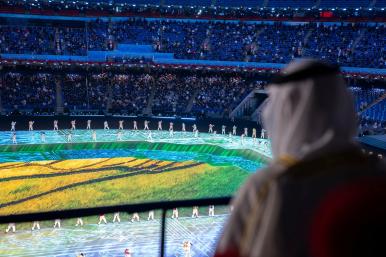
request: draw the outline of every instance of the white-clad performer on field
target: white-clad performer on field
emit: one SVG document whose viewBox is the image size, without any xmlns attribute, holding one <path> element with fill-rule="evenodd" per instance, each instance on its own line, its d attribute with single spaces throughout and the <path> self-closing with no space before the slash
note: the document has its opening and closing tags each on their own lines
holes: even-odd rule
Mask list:
<svg viewBox="0 0 386 257">
<path fill-rule="evenodd" d="M 150 220 L 154 220 L 154 213 L 155 215 L 154 210 L 150 210 L 152 211 L 149 211 L 148 218 L 148 222 Z"/>
<path fill-rule="evenodd" d="M 158 121 L 158 126 L 157 130 L 160 130 L 158 131 L 162 130 L 162 120 Z"/>
<path fill-rule="evenodd" d="M 138 130 L 137 121 L 134 120 L 133 123 L 133 130 L 137 131 Z"/>
<path fill-rule="evenodd" d="M 91 129 L 91 120 L 87 120 L 87 125 L 86 129 L 89 130 Z"/>
<path fill-rule="evenodd" d="M 263 139 L 265 139 L 265 130 L 263 127 L 261 130 L 261 134 L 260 138 Z"/>
<path fill-rule="evenodd" d="M 59 219 L 55 219 L 54 223 L 54 227 L 52 228 L 61 228 L 61 220 Z"/>
<path fill-rule="evenodd" d="M 34 121 L 29 121 L 28 125 L 29 123 L 29 131 L 33 131 L 34 130 L 33 127 Z"/>
<path fill-rule="evenodd" d="M 134 212 L 131 220 L 131 222 L 138 221 L 139 223 L 140 219 L 139 215 L 136 211 L 135 214 Z"/>
<path fill-rule="evenodd" d="M 76 224 L 75 225 L 76 227 L 81 226 L 79 227 L 83 227 L 84 224 L 82 218 L 78 217 L 77 220 Z"/>
<path fill-rule="evenodd" d="M 182 245 L 184 253 L 184 257 L 192 257 L 191 252 L 191 248 L 192 244 L 191 242 L 187 240 L 188 241 L 184 241 L 183 243 L 183 247 Z"/>
<path fill-rule="evenodd" d="M 149 130 L 149 121 L 145 120 L 144 123 L 144 130 Z"/>
<path fill-rule="evenodd" d="M 76 120 L 73 120 L 70 122 L 71 126 L 71 130 L 76 130 Z"/>
<path fill-rule="evenodd" d="M 7 228 L 5 232 L 7 233 L 12 230 L 13 233 L 17 232 L 16 231 L 16 224 L 14 223 L 9 223 Z"/>
<path fill-rule="evenodd" d="M 179 217 L 179 213 L 177 208 L 173 208 L 172 213 L 172 217 L 170 218 L 174 219 L 178 219 Z"/>
<path fill-rule="evenodd" d="M 252 134 L 253 142 L 256 142 L 257 134 L 256 128 L 253 128 L 252 130 Z"/>
<path fill-rule="evenodd" d="M 186 130 L 185 123 L 182 123 L 182 130 L 181 128 L 182 132 L 186 132 Z"/>
<path fill-rule="evenodd" d="M 244 143 L 244 140 L 245 134 L 243 134 L 239 137 L 241 137 L 241 145 L 245 144 Z"/>
<path fill-rule="evenodd" d="M 236 135 L 237 133 L 237 127 L 234 125 L 232 129 L 232 135 Z"/>
<path fill-rule="evenodd" d="M 17 122 L 13 121 L 11 123 L 11 131 L 15 131 L 15 127 L 16 123 Z"/>
<path fill-rule="evenodd" d="M 72 133 L 70 132 L 67 136 L 67 142 L 72 142 Z"/>
<path fill-rule="evenodd" d="M 54 120 L 53 123 L 53 128 L 54 132 L 56 130 L 58 130 L 58 120 Z"/>
<path fill-rule="evenodd" d="M 194 137 L 197 138 L 198 138 L 199 132 L 199 131 L 197 128 L 194 133 Z"/>
<path fill-rule="evenodd" d="M 198 206 L 194 206 L 192 212 L 192 218 L 198 218 L 199 215 Z"/>
<path fill-rule="evenodd" d="M 226 126 L 224 125 L 222 125 L 222 135 L 225 135 L 226 133 Z"/>
<path fill-rule="evenodd" d="M 213 127 L 216 125 L 210 124 L 209 123 L 209 128 L 208 133 L 213 133 Z"/>
<path fill-rule="evenodd" d="M 12 138 L 12 142 L 13 144 L 17 144 L 17 137 L 15 132 L 13 132 L 11 138 Z"/>
<path fill-rule="evenodd" d="M 151 141 L 153 140 L 152 135 L 152 133 L 150 129 L 148 133 L 147 139 Z"/>
<path fill-rule="evenodd" d="M 109 130 L 110 129 L 107 121 L 104 121 L 104 130 Z"/>
<path fill-rule="evenodd" d="M 195 133 L 197 129 L 197 125 L 195 124 L 192 125 L 193 131 L 192 129 L 194 135 L 194 133 Z"/>
<path fill-rule="evenodd" d="M 95 143 L 97 140 L 97 135 L 96 130 L 93 130 L 92 133 L 92 139 Z"/>
<path fill-rule="evenodd" d="M 120 216 L 119 212 L 115 212 L 113 218 L 113 223 L 115 223 L 117 221 L 119 224 L 121 220 L 120 221 Z"/>
<path fill-rule="evenodd" d="M 39 221 L 34 221 L 31 229 L 33 232 L 35 229 L 40 230 L 40 226 Z"/>
<path fill-rule="evenodd" d="M 41 137 L 41 141 L 44 142 L 46 142 L 46 136 L 45 132 L 41 132 L 40 137 Z"/>
<path fill-rule="evenodd" d="M 117 134 L 117 139 L 118 141 L 122 141 L 123 137 L 123 132 L 122 131 L 118 131 Z"/>
<path fill-rule="evenodd" d="M 244 136 L 247 137 L 248 137 L 248 128 L 244 128 Z"/>
<path fill-rule="evenodd" d="M 99 217 L 98 225 L 99 225 L 103 222 L 105 224 L 107 224 L 107 222 L 106 218 L 104 214 L 100 214 Z"/>
<path fill-rule="evenodd" d="M 208 215 L 212 217 L 214 216 L 214 209 L 215 209 L 214 205 L 211 205 L 209 206 Z"/>
<path fill-rule="evenodd" d="M 169 128 L 169 137 L 173 137 L 174 135 L 174 124 L 171 122 L 170 121 Z"/>
<path fill-rule="evenodd" d="M 123 126 L 124 120 L 119 120 L 119 128 L 117 129 L 122 130 L 125 128 Z"/>
</svg>

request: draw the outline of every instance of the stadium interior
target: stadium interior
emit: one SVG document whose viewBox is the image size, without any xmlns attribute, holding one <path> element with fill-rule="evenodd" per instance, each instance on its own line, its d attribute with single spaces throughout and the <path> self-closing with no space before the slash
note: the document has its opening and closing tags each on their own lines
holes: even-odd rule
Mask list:
<svg viewBox="0 0 386 257">
<path fill-rule="evenodd" d="M 0 2 L 0 256 L 104 256 L 184 256 L 207 257 L 214 256 L 222 230 L 233 210 L 230 200 L 253 173 L 269 164 L 273 158 L 270 135 L 264 128 L 262 113 L 268 101 L 267 87 L 274 76 L 291 61 L 306 58 L 318 59 L 339 66 L 344 80 L 353 96 L 357 118 L 356 140 L 365 154 L 384 159 L 386 151 L 386 0 L 380 0 L 154 0 L 5 0 Z"/>
</svg>

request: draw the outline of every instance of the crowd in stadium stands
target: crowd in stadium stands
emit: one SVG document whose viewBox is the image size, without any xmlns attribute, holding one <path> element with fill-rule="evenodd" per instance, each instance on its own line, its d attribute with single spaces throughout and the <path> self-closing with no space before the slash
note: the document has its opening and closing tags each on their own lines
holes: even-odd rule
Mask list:
<svg viewBox="0 0 386 257">
<path fill-rule="evenodd" d="M 45 73 L 30 74 L 12 73 L 6 73 L 3 77 L 3 82 L 1 88 L 2 105 L 6 108 L 14 109 L 29 109 L 33 108 L 46 109 L 46 110 L 51 109 L 55 106 L 55 79 L 53 75 Z"/>
<path fill-rule="evenodd" d="M 56 84 L 61 83 L 63 107 L 70 112 L 93 110 L 101 112 L 108 110 L 113 113 L 130 114 L 140 114 L 148 107 L 154 115 L 182 115 L 187 111 L 198 116 L 205 115 L 225 117 L 254 89 L 263 87 L 264 83 L 256 79 L 237 75 L 212 73 L 208 74 L 189 74 L 159 70 L 155 72 L 138 71 L 124 74 L 118 74 L 98 73 L 94 74 L 74 73 L 65 73 L 61 82 L 52 73 L 26 73 L 10 72 L 4 73 L 1 93 L 2 107 L 9 111 L 14 109 L 41 112 L 52 112 L 56 106 Z M 354 94 L 357 112 L 364 111 L 362 115 L 362 125 L 368 128 L 368 123 L 372 126 L 377 122 L 380 132 L 383 125 L 378 122 L 386 122 L 386 103 L 385 99 L 371 108 L 366 109 L 373 102 L 386 94 L 386 88 L 375 88 L 352 86 L 350 88 Z M 355 85 L 354 81 L 349 85 Z"/>
<path fill-rule="evenodd" d="M 203 76 L 158 71 L 157 73 L 147 73 L 143 72 L 126 74 L 115 74 L 110 76 L 106 73 L 84 75 L 86 74 L 69 73 L 65 74 L 61 83 L 63 107 L 70 112 L 97 110 L 101 112 L 108 110 L 113 113 L 140 114 L 148 107 L 156 115 L 180 115 L 185 113 L 190 102 L 191 113 L 199 115 L 224 115 L 235 107 L 249 93 L 260 84 L 251 78 L 243 78 L 237 75 L 220 76 L 215 74 L 210 74 Z M 42 113 L 42 109 L 46 108 L 45 112 L 52 112 L 56 104 L 55 98 L 56 92 L 55 79 L 53 75 L 44 73 L 26 74 L 9 72 L 4 74 L 3 88 L 1 98 L 4 109 L 30 110 Z M 152 105 L 148 106 L 150 97 Z"/>
<path fill-rule="evenodd" d="M 300 19 L 304 18 L 315 19 L 323 17 L 326 18 L 322 11 L 328 8 L 333 11 L 332 16 L 327 15 L 327 18 L 350 19 L 356 18 L 365 19 L 384 18 L 384 10 L 380 9 L 386 4 L 382 0 L 372 1 L 368 0 L 347 2 L 345 1 L 337 1 L 321 0 L 320 2 L 312 0 L 302 1 L 293 0 L 283 1 L 272 0 L 268 1 L 259 0 L 253 1 L 221 1 L 212 6 L 212 1 L 192 1 L 188 0 L 182 1 L 147 1 L 145 6 L 143 1 L 129 1 L 131 2 L 119 1 L 66 1 L 66 5 L 57 0 L 45 1 L 27 0 L 10 0 L 0 2 L 0 10 L 3 12 L 16 12 L 21 13 L 26 12 L 35 14 L 58 15 L 70 15 L 74 16 L 79 15 L 131 16 L 162 17 L 173 17 L 230 19 L 265 19 L 296 18 Z"/>
<path fill-rule="evenodd" d="M 358 113 L 364 112 L 359 116 L 361 117 L 359 131 L 359 135 L 370 134 L 386 134 L 386 100 L 381 101 L 377 104 L 370 108 L 368 108 L 370 104 L 379 99 L 386 94 L 386 89 L 382 88 L 365 89 L 360 87 L 350 87 L 350 89 L 353 93 L 355 100 L 355 106 Z"/>
<path fill-rule="evenodd" d="M 384 24 L 370 25 L 356 23 L 328 25 L 320 23 L 309 23 L 297 25 L 289 25 L 278 21 L 272 24 L 215 22 L 186 22 L 175 20 L 150 20 L 132 18 L 128 20 L 113 22 L 98 20 L 89 23 L 83 28 L 0 25 L 0 53 L 22 53 L 68 55 L 87 55 L 87 50 L 101 50 L 106 51 L 113 50 L 121 43 L 153 45 L 155 51 L 174 53 L 175 58 L 184 59 L 193 59 L 260 62 L 288 63 L 292 59 L 300 57 L 313 57 L 346 66 L 377 68 L 386 68 L 386 28 Z M 152 60 L 118 58 L 118 62 L 131 62 L 148 63 Z"/>
<path fill-rule="evenodd" d="M 130 113 L 140 114 L 147 105 L 148 98 L 154 84 L 155 78 L 149 74 L 139 73 L 141 74 L 119 75 L 115 75 L 112 80 L 112 96 L 113 94 L 111 109 L 115 112 L 119 112 L 123 109 Z"/>
</svg>

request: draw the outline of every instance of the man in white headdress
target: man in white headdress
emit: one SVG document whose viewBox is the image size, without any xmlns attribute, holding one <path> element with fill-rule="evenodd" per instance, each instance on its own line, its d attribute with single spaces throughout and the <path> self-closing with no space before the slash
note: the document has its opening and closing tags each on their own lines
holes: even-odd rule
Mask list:
<svg viewBox="0 0 386 257">
<path fill-rule="evenodd" d="M 237 133 L 237 127 L 234 125 L 232 128 L 232 135 L 236 135 Z"/>
<path fill-rule="evenodd" d="M 279 257 L 310 256 L 310 233 L 314 219 L 319 216 L 317 211 L 330 191 L 349 182 L 360 181 L 365 177 L 378 179 L 385 176 L 386 166 L 379 160 L 371 159 L 362 153 L 352 138 L 356 135 L 355 113 L 352 98 L 337 67 L 313 60 L 301 60 L 289 64 L 273 81 L 268 87 L 268 102 L 263 112 L 264 124 L 271 138 L 273 160 L 269 166 L 251 176 L 232 202 L 234 210 L 225 228 L 216 251 L 216 257 L 230 256 L 239 257 Z"/>
</svg>

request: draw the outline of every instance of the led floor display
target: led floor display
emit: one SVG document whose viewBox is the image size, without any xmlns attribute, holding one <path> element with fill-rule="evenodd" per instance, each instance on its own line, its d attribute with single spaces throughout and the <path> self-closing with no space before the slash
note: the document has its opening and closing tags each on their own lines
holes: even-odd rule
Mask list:
<svg viewBox="0 0 386 257">
<path fill-rule="evenodd" d="M 225 136 L 202 133 L 197 136 L 191 133 L 176 132 L 172 135 L 165 131 L 140 131 L 96 130 L 93 138 L 93 131 L 81 130 L 60 130 L 58 131 L 24 131 L 16 132 L 16 142 L 12 142 L 12 132 L 0 132 L 0 215 L 123 204 L 138 202 L 200 198 L 226 196 L 234 194 L 252 172 L 263 166 L 271 157 L 268 140 Z M 42 230 L 30 232 L 31 224 L 18 224 L 16 233 L 4 233 L 7 226 L 1 226 L 0 239 L 0 256 L 73 256 L 82 251 L 88 256 L 124 256 L 123 251 L 128 247 L 133 250 L 132 256 L 158 256 L 159 221 L 145 221 L 146 217 L 142 215 L 140 223 L 128 223 L 129 215 L 119 224 L 96 225 L 96 217 L 89 217 L 84 228 L 76 228 L 69 220 L 59 229 L 53 229 L 51 223 L 42 223 Z M 189 211 L 181 212 L 181 219 L 167 221 L 167 256 L 184 256 L 182 249 L 182 241 L 189 240 L 192 244 L 192 256 L 211 256 L 216 241 L 228 212 L 221 208 L 215 217 L 208 217 L 207 211 L 202 208 L 200 217 L 196 219 L 189 218 Z"/>
</svg>

